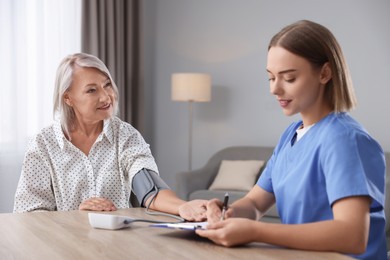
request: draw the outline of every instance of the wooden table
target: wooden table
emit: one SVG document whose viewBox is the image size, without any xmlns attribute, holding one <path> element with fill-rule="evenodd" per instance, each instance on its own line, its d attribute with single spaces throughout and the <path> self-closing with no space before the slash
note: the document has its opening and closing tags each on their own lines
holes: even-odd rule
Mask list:
<svg viewBox="0 0 390 260">
<path fill-rule="evenodd" d="M 157 228 L 152 228 L 146 223 L 133 223 L 131 227 L 119 230 L 112 230 L 94 229 L 88 224 L 88 211 L 70 211 L 68 212 L 44 212 L 5 214 L 0 214 L 0 259 L 203 259 L 299 259 L 351 259 L 346 256 L 337 253 L 317 252 L 285 249 L 259 243 L 254 243 L 244 246 L 229 248 L 216 245 L 206 239 L 200 238 L 192 231 L 188 231 Z M 107 213 L 132 217 L 173 221 L 169 218 L 146 215 L 143 208 L 134 208 Z"/>
</svg>

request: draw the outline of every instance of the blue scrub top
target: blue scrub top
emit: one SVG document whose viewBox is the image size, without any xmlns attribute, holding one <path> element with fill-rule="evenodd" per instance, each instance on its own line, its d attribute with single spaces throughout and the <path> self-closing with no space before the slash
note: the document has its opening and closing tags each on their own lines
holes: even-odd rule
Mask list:
<svg viewBox="0 0 390 260">
<path fill-rule="evenodd" d="M 263 189 L 275 195 L 277 207 L 282 223 L 289 224 L 300 224 L 333 219 L 332 204 L 339 199 L 352 196 L 369 196 L 373 199 L 370 208 L 370 229 L 367 249 L 364 254 L 351 256 L 363 259 L 387 259 L 387 251 L 386 247 L 384 203 L 385 195 L 385 160 L 383 151 L 379 144 L 373 139 L 361 125 L 346 113 L 331 113 L 313 126 L 298 142 L 294 143 L 297 128 L 301 125 L 302 121 L 291 124 L 283 134 L 281 138 L 257 183 Z"/>
</svg>

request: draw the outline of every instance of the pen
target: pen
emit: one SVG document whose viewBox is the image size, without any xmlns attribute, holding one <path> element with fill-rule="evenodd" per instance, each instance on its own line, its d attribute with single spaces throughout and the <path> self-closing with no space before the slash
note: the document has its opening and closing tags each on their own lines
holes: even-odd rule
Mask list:
<svg viewBox="0 0 390 260">
<path fill-rule="evenodd" d="M 228 208 L 229 195 L 226 191 L 225 195 L 222 209 L 221 217 L 220 221 L 221 219 L 221 221 L 225 219 L 225 215 L 226 211 Z"/>
</svg>

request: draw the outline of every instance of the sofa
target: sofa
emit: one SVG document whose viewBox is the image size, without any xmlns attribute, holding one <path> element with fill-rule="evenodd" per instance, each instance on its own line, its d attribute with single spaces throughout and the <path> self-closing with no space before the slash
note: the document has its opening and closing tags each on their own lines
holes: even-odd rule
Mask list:
<svg viewBox="0 0 390 260">
<path fill-rule="evenodd" d="M 227 190 L 210 190 L 209 187 L 213 182 L 218 173 L 222 160 L 262 160 L 267 161 L 271 156 L 273 151 L 273 147 L 243 146 L 236 146 L 234 147 L 229 147 L 215 153 L 202 168 L 188 172 L 182 172 L 177 174 L 176 181 L 177 192 L 179 196 L 186 200 L 201 199 L 207 199 L 218 198 L 222 200 L 225 193 L 229 192 L 230 199 L 229 203 L 233 202 L 242 197 L 247 193 L 247 191 Z M 385 210 L 386 220 L 387 218 L 386 229 L 388 249 L 390 247 L 390 176 L 390 167 L 386 167 L 386 191 Z M 278 214 L 275 205 L 263 216 L 262 221 L 277 223 L 280 222 Z M 386 162 L 390 162 L 390 153 L 385 153 Z M 260 175 L 265 166 L 259 170 L 259 175 Z"/>
<path fill-rule="evenodd" d="M 176 186 L 178 195 L 185 200 L 201 199 L 205 199 L 207 200 L 215 198 L 223 199 L 225 193 L 229 192 L 229 203 L 231 203 L 246 195 L 247 191 L 229 190 L 210 190 L 209 188 L 212 184 L 217 174 L 222 161 L 223 160 L 262 160 L 266 162 L 271 156 L 273 152 L 274 147 L 243 146 L 235 146 L 223 149 L 214 154 L 202 168 L 191 171 L 183 172 L 178 173 L 176 177 Z M 279 222 L 279 216 L 274 205 L 263 218 L 263 220 L 271 222 Z M 258 175 L 259 177 L 265 166 L 263 166 L 259 171 Z"/>
</svg>

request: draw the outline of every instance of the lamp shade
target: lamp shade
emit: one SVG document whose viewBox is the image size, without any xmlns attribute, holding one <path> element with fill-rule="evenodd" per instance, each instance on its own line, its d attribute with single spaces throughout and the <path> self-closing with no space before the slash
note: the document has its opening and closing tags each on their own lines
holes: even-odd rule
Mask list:
<svg viewBox="0 0 390 260">
<path fill-rule="evenodd" d="M 207 102 L 211 100 L 211 80 L 209 74 L 195 73 L 172 73 L 172 78 L 171 99 L 175 101 L 184 101 L 203 102 Z"/>
</svg>

